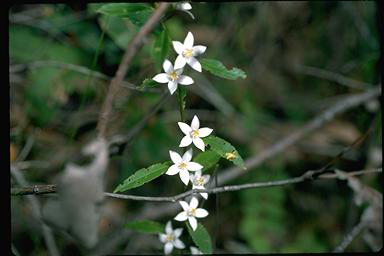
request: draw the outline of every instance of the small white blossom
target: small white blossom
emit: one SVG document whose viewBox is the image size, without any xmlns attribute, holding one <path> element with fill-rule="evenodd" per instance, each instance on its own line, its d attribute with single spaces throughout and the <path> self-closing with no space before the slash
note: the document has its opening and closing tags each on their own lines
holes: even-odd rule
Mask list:
<svg viewBox="0 0 384 256">
<path fill-rule="evenodd" d="M 183 211 L 178 214 L 174 219 L 178 221 L 184 221 L 188 220 L 194 232 L 196 230 L 197 226 L 197 222 L 196 218 L 203 218 L 207 216 L 208 216 L 208 211 L 202 208 L 197 208 L 198 204 L 198 200 L 196 197 L 192 197 L 192 198 L 189 204 L 187 202 L 183 201 L 179 201 L 180 204 L 183 209 Z"/>
<path fill-rule="evenodd" d="M 203 151 L 205 150 L 205 146 L 204 142 L 201 138 L 208 136 L 212 133 L 213 129 L 205 127 L 206 128 L 199 128 L 200 126 L 199 120 L 196 114 L 193 118 L 190 126 L 187 124 L 182 122 L 178 122 L 178 124 L 180 128 L 185 135 L 182 139 L 180 143 L 179 147 L 185 147 L 191 144 L 192 143 L 198 148 Z"/>
<path fill-rule="evenodd" d="M 178 153 L 173 151 L 169 151 L 170 157 L 174 164 L 171 166 L 169 168 L 165 174 L 170 175 L 174 175 L 178 173 L 182 181 L 185 185 L 188 185 L 189 181 L 189 171 L 195 171 L 200 170 L 204 167 L 203 166 L 197 163 L 189 161 L 192 159 L 192 148 L 190 149 L 184 153 L 183 157 L 181 157 Z"/>
<path fill-rule="evenodd" d="M 175 247 L 179 249 L 184 249 L 185 247 L 184 243 L 179 239 L 180 235 L 182 234 L 183 228 L 180 228 L 173 230 L 171 223 L 171 221 L 168 221 L 165 228 L 165 234 L 159 234 L 159 238 L 162 243 L 165 243 L 164 248 L 164 253 L 169 255 L 172 251 L 174 246 Z"/>
<path fill-rule="evenodd" d="M 210 177 L 210 175 L 202 175 L 202 171 L 200 170 L 199 170 L 194 173 L 196 174 L 190 174 L 190 179 L 192 183 L 192 189 L 205 189 L 204 185 L 209 181 Z M 209 198 L 208 197 L 208 193 L 205 193 L 203 192 L 199 194 L 205 199 Z"/>
<path fill-rule="evenodd" d="M 201 45 L 193 46 L 194 42 L 194 38 L 192 33 L 188 32 L 183 44 L 181 42 L 177 41 L 173 41 L 173 46 L 178 55 L 175 62 L 175 69 L 184 67 L 186 63 L 192 67 L 194 69 L 199 72 L 203 71 L 202 70 L 201 64 L 199 62 L 195 57 L 205 52 L 205 51 L 207 47 Z"/>
<path fill-rule="evenodd" d="M 163 68 L 166 73 L 162 73 L 158 74 L 152 78 L 155 81 L 159 83 L 168 83 L 168 88 L 171 94 L 173 94 L 176 90 L 178 86 L 178 84 L 187 85 L 194 83 L 193 79 L 190 77 L 185 75 L 181 75 L 183 71 L 183 68 L 175 69 L 170 61 L 166 59 L 163 64 Z"/>
<path fill-rule="evenodd" d="M 191 254 L 194 255 L 199 255 L 204 254 L 202 252 L 195 247 L 191 246 L 190 245 Z"/>
<path fill-rule="evenodd" d="M 185 1 L 183 2 L 177 3 L 175 4 L 175 8 L 181 11 L 188 13 L 191 17 L 193 19 L 194 19 L 194 15 L 188 10 L 191 10 L 192 8 L 191 4 Z"/>
</svg>

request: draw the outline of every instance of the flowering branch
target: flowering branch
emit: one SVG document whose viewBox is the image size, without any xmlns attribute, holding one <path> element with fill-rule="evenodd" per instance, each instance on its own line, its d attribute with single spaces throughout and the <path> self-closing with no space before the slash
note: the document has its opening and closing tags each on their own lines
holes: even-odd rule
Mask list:
<svg viewBox="0 0 384 256">
<path fill-rule="evenodd" d="M 113 102 L 114 98 L 118 91 L 119 87 L 118 85 L 122 82 L 130 64 L 133 58 L 138 51 L 142 46 L 144 37 L 151 32 L 160 20 L 163 14 L 169 6 L 169 3 L 162 2 L 146 23 L 142 26 L 140 30 L 132 40 L 128 46 L 116 73 L 109 86 L 109 89 L 101 110 L 97 126 L 98 136 L 101 137 L 105 137 L 106 130 L 108 121 L 111 114 Z"/>
<path fill-rule="evenodd" d="M 224 192 L 237 191 L 247 189 L 259 188 L 266 187 L 279 186 L 303 182 L 309 180 L 314 180 L 318 178 L 323 179 L 335 179 L 339 177 L 334 174 L 326 174 L 329 170 L 320 169 L 315 171 L 309 170 L 302 175 L 294 178 L 282 180 L 262 182 L 250 183 L 239 185 L 217 187 L 209 189 L 193 189 L 177 195 L 168 197 L 153 197 L 129 195 L 105 192 L 105 195 L 109 197 L 122 199 L 142 201 L 163 202 L 176 202 L 194 193 L 202 193 L 215 194 Z M 30 187 L 14 188 L 11 189 L 11 195 L 24 195 L 33 194 L 37 195 L 41 194 L 54 193 L 56 192 L 56 185 L 35 185 Z M 355 176 L 376 173 L 382 172 L 382 168 L 378 168 L 380 169 L 364 170 L 346 173 L 349 176 Z"/>
</svg>

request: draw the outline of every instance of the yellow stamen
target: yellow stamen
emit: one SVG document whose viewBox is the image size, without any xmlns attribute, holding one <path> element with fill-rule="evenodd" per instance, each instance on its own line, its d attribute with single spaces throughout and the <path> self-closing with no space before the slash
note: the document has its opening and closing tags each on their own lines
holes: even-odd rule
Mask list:
<svg viewBox="0 0 384 256">
<path fill-rule="evenodd" d="M 183 162 L 184 163 L 180 163 L 178 167 L 180 169 L 184 169 L 182 170 L 186 169 L 187 165 Z"/>
<path fill-rule="evenodd" d="M 225 154 L 225 158 L 229 160 L 234 160 L 236 158 L 236 154 L 234 152 L 233 150 L 233 152 L 229 152 Z"/>
<path fill-rule="evenodd" d="M 199 137 L 199 131 L 198 130 L 194 130 L 191 132 L 191 136 L 194 138 Z"/>
<path fill-rule="evenodd" d="M 174 81 L 177 79 L 177 75 L 175 71 L 174 71 L 170 73 L 169 76 L 173 82 Z"/>
<path fill-rule="evenodd" d="M 166 236 L 166 240 L 169 241 L 173 241 L 174 239 L 173 234 L 169 234 Z"/>
<path fill-rule="evenodd" d="M 186 58 L 189 58 L 193 56 L 193 52 L 192 49 L 186 49 L 182 52 L 182 56 Z"/>
<path fill-rule="evenodd" d="M 195 216 L 196 212 L 196 209 L 194 208 L 190 208 L 188 211 L 188 215 L 191 216 Z"/>
<path fill-rule="evenodd" d="M 196 184 L 199 185 L 204 185 L 204 181 L 205 181 L 203 177 L 199 177 L 201 178 L 196 179 Z"/>
</svg>

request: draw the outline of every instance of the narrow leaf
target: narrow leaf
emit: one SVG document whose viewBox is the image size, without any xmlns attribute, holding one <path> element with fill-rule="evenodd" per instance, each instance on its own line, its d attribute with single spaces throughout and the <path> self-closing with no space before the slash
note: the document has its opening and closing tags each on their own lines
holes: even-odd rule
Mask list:
<svg viewBox="0 0 384 256">
<path fill-rule="evenodd" d="M 192 239 L 201 252 L 205 254 L 212 254 L 212 245 L 211 238 L 208 232 L 202 224 L 198 223 L 198 225 L 195 231 L 193 231 L 189 223 L 185 223 L 187 224 L 188 231 Z"/>
<path fill-rule="evenodd" d="M 143 89 L 156 87 L 157 86 L 160 84 L 155 81 L 149 78 L 146 79 L 145 79 L 139 87 L 139 89 L 143 90 Z"/>
<path fill-rule="evenodd" d="M 116 189 L 115 188 L 114 193 L 119 192 L 123 192 L 127 190 L 141 186 L 146 183 L 160 176 L 166 172 L 170 165 L 170 164 L 169 160 L 167 162 L 155 164 L 147 168 L 143 168 L 137 171 L 132 175 L 125 180 L 122 184 L 118 185 Z"/>
<path fill-rule="evenodd" d="M 187 89 L 183 86 L 178 85 L 177 96 L 178 94 L 178 101 L 181 113 L 182 112 L 184 112 L 186 104 L 186 100 L 185 100 L 187 93 Z"/>
<path fill-rule="evenodd" d="M 214 151 L 222 157 L 232 162 L 236 165 L 244 169 L 246 169 L 244 165 L 244 162 L 242 158 L 239 154 L 237 150 L 228 142 L 223 139 L 216 136 L 211 135 L 203 139 L 203 141 L 210 146 L 210 149 Z"/>
<path fill-rule="evenodd" d="M 155 63 L 156 69 L 157 69 L 159 73 L 162 69 L 162 65 L 170 49 L 171 43 L 171 39 L 169 35 L 167 30 L 164 28 L 161 33 L 156 36 L 153 47 L 151 52 Z"/>
<path fill-rule="evenodd" d="M 220 61 L 212 59 L 203 59 L 199 59 L 203 69 L 208 71 L 214 75 L 221 77 L 226 79 L 235 80 L 240 77 L 241 78 L 245 79 L 246 75 L 244 71 L 235 67 L 230 70 L 227 69 Z"/>
<path fill-rule="evenodd" d="M 212 167 L 216 165 L 216 163 L 220 160 L 221 156 L 214 151 L 210 150 L 206 150 L 206 151 L 200 153 L 194 157 L 193 161 L 198 163 L 204 166 L 204 167 L 202 170 L 203 172 L 208 170 Z"/>
<path fill-rule="evenodd" d="M 165 225 L 157 222 L 146 220 L 142 220 L 144 221 L 135 221 L 129 222 L 124 225 L 124 227 L 132 230 L 144 233 L 152 233 L 150 234 L 164 233 Z"/>
</svg>

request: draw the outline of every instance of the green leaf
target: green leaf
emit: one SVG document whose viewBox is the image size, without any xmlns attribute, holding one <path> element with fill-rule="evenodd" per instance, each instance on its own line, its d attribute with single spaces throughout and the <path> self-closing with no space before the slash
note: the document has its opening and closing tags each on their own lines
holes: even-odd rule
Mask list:
<svg viewBox="0 0 384 256">
<path fill-rule="evenodd" d="M 211 238 L 208 232 L 202 224 L 198 223 L 198 225 L 195 231 L 193 231 L 189 223 L 185 223 L 187 224 L 188 231 L 192 239 L 201 252 L 205 254 L 212 254 L 212 245 Z"/>
<path fill-rule="evenodd" d="M 211 135 L 203 139 L 203 141 L 210 146 L 210 148 L 222 157 L 232 162 L 236 165 L 244 169 L 246 169 L 244 165 L 244 162 L 242 158 L 239 154 L 237 150 L 228 142 L 223 139 L 216 136 Z"/>
<path fill-rule="evenodd" d="M 160 84 L 155 81 L 149 78 L 148 78 L 146 79 L 142 82 L 142 83 L 139 88 L 142 90 L 143 89 L 147 88 L 151 88 L 155 87 L 159 85 Z"/>
<path fill-rule="evenodd" d="M 137 171 L 132 175 L 125 180 L 122 184 L 118 185 L 116 189 L 115 188 L 114 193 L 119 192 L 123 192 L 127 190 L 141 186 L 146 183 L 160 176 L 166 172 L 170 165 L 170 164 L 169 160 L 167 162 L 155 164 L 147 168 L 143 168 Z"/>
<path fill-rule="evenodd" d="M 156 36 L 153 47 L 151 53 L 155 62 L 156 69 L 157 69 L 159 73 L 162 69 L 162 65 L 170 49 L 171 43 L 171 39 L 167 30 L 167 29 L 164 28 L 160 34 Z"/>
<path fill-rule="evenodd" d="M 204 166 L 205 167 L 201 170 L 203 171 L 206 171 L 215 165 L 220 160 L 221 156 L 214 151 L 210 150 L 206 150 L 206 151 L 200 153 L 194 157 L 193 161 L 198 163 Z"/>
<path fill-rule="evenodd" d="M 241 78 L 245 79 L 246 75 L 244 71 L 235 67 L 230 70 L 227 69 L 220 61 L 212 59 L 203 59 L 199 59 L 203 69 L 208 71 L 214 75 L 221 77 L 226 79 L 235 80 L 240 77 Z"/>
<path fill-rule="evenodd" d="M 165 228 L 164 224 L 162 224 L 157 222 L 146 220 L 142 220 L 144 221 L 135 221 L 129 222 L 124 225 L 124 227 L 132 230 L 144 233 L 148 233 L 152 234 L 163 233 Z"/>
<path fill-rule="evenodd" d="M 152 14 L 153 10 L 149 5 L 141 3 L 109 3 L 111 4 L 106 4 L 100 7 L 97 12 L 107 15 L 114 16 L 122 18 L 127 18 L 134 24 L 138 26 L 142 26 L 147 20 L 150 16 Z"/>
</svg>

